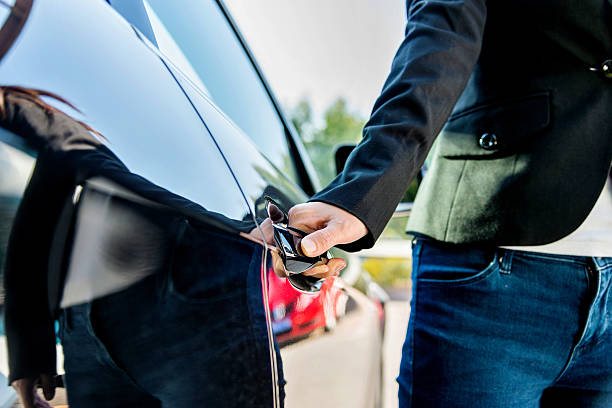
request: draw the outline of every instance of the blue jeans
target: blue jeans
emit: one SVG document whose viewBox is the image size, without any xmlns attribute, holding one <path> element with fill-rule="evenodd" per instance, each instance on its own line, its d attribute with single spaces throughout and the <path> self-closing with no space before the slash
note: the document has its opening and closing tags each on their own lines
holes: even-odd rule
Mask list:
<svg viewBox="0 0 612 408">
<path fill-rule="evenodd" d="M 534 408 L 539 407 L 612 407 L 612 258 L 594 258 L 554 255 L 490 248 L 449 245 L 427 240 L 417 240 L 413 248 L 413 292 L 409 325 L 398 379 L 400 407 Z"/>
<path fill-rule="evenodd" d="M 60 336 L 64 350 L 68 401 L 71 408 L 124 407 L 273 407 L 273 396 L 270 354 L 262 295 L 261 278 L 262 247 L 243 240 L 189 227 L 164 270 L 143 280 L 120 292 L 64 310 L 60 320 Z"/>
</svg>

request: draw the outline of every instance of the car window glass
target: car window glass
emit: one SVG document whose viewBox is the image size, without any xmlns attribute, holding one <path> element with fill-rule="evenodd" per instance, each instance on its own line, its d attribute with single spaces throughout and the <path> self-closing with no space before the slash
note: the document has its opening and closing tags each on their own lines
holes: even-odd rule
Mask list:
<svg viewBox="0 0 612 408">
<path fill-rule="evenodd" d="M 285 174 L 273 165 L 270 160 L 260 153 L 256 146 L 242 130 L 238 127 L 191 83 L 179 71 L 172 69 L 177 79 L 196 108 L 222 151 L 257 217 L 265 218 L 264 199 L 266 195 L 272 196 L 284 205 L 289 206 L 293 203 L 305 201 L 307 197 Z"/>
<path fill-rule="evenodd" d="M 210 96 L 210 93 L 203 83 L 191 64 L 166 28 L 160 20 L 156 13 L 152 9 L 146 1 L 144 5 L 152 26 L 154 29 L 155 39 L 158 46 L 169 59 L 180 68 L 185 75 L 198 87 L 208 95 Z"/>
<path fill-rule="evenodd" d="M 290 154 L 284 126 L 257 73 L 242 46 L 216 2 L 211 0 L 202 1 L 186 0 L 171 3 L 163 0 L 144 1 L 148 9 L 153 11 L 151 20 L 154 32 L 163 38 L 166 31 L 170 34 L 215 102 L 256 144 L 273 163 L 293 180 L 297 180 L 296 171 Z M 159 42 L 160 50 L 170 56 L 177 53 L 171 47 L 166 48 L 167 42 Z M 191 68 L 180 58 L 174 62 L 189 75 Z"/>
</svg>

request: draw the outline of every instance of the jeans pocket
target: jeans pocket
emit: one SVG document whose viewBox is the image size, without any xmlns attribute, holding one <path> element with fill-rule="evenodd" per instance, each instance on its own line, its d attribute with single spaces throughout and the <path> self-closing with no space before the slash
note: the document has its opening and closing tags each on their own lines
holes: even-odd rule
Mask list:
<svg viewBox="0 0 612 408">
<path fill-rule="evenodd" d="M 248 272 L 254 252 L 252 247 L 238 238 L 222 232 L 216 232 L 203 228 L 195 227 L 186 222 L 184 230 L 173 249 L 168 266 L 168 292 L 174 297 L 182 301 L 190 303 L 206 303 L 219 302 L 242 296 L 246 294 Z"/>
<path fill-rule="evenodd" d="M 415 278 L 420 285 L 465 285 L 475 283 L 488 277 L 499 270 L 498 256 L 496 248 L 482 248 L 459 245 L 453 245 L 426 241 L 422 245 L 415 271 Z"/>
</svg>

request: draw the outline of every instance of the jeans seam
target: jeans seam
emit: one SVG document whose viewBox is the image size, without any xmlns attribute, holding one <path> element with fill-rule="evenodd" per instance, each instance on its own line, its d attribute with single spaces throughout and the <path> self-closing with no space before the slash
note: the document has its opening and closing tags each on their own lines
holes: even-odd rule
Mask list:
<svg viewBox="0 0 612 408">
<path fill-rule="evenodd" d="M 415 378 L 414 367 L 415 353 L 414 346 L 414 332 L 416 321 L 415 319 L 412 325 L 409 324 L 409 328 L 412 331 L 406 335 L 410 336 L 410 348 L 411 352 L 410 365 L 410 373 L 411 375 L 409 389 L 410 400 L 409 407 L 412 407 L 414 404 L 414 376 Z M 413 289 L 414 304 L 413 308 L 409 313 L 416 318 L 416 313 L 418 301 L 418 294 L 417 296 L 418 286 L 417 278 L 416 275 L 413 279 L 414 291 Z M 422 243 L 416 248 L 416 269 L 418 270 L 420 266 L 421 258 L 421 254 L 423 246 Z M 415 255 L 413 249 L 413 258 Z"/>
<path fill-rule="evenodd" d="M 87 308 L 86 325 L 86 330 L 92 337 L 94 342 L 103 356 L 104 363 L 112 369 L 121 372 L 132 384 L 132 385 L 143 393 L 152 397 L 158 398 L 154 396 L 143 387 L 128 373 L 126 369 L 122 368 L 115 360 L 104 343 L 102 341 L 97 335 L 94 329 L 91 314 L 91 310 L 94 303 L 90 303 Z"/>
<path fill-rule="evenodd" d="M 487 279 L 496 273 L 496 266 L 498 271 L 501 266 L 499 262 L 497 254 L 494 254 L 493 259 L 486 268 L 474 275 L 466 278 L 450 280 L 432 279 L 419 279 L 420 283 L 428 287 L 440 287 L 453 288 L 467 286 L 475 284 Z"/>
<path fill-rule="evenodd" d="M 414 404 L 414 376 L 415 378 L 414 367 L 415 354 L 414 328 L 416 323 L 415 321 L 411 328 L 411 332 L 407 334 L 410 336 L 410 348 L 411 352 L 410 367 L 410 372 L 411 376 L 409 386 L 410 403 L 409 407 L 412 407 Z M 415 298 L 414 305 L 414 310 L 411 310 L 410 314 L 416 315 L 417 306 L 418 300 L 417 292 L 418 288 L 418 284 L 415 279 L 414 283 L 415 287 L 414 294 Z"/>
<path fill-rule="evenodd" d="M 594 259 L 594 263 L 601 272 L 606 271 L 610 269 L 612 269 L 612 257 L 595 257 Z"/>
<path fill-rule="evenodd" d="M 592 295 L 592 268 L 587 262 L 584 269 L 587 286 L 589 293 L 592 297 L 592 299 L 587 310 L 586 317 L 580 335 L 577 339 L 572 347 L 565 365 L 555 379 L 552 384 L 557 384 L 574 363 L 574 358 L 579 350 L 585 345 L 580 343 L 582 343 L 587 333 L 591 315 L 591 311 L 597 298 L 601 281 L 599 275 L 597 275 L 597 291 Z"/>
</svg>

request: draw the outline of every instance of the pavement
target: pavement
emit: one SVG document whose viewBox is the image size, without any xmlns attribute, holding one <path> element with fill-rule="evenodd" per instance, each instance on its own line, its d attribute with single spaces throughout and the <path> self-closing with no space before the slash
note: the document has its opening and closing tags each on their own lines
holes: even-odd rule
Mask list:
<svg viewBox="0 0 612 408">
<path fill-rule="evenodd" d="M 382 408 L 397 408 L 398 404 L 397 394 L 398 386 L 395 380 L 399 372 L 402 345 L 405 337 L 410 309 L 409 298 L 410 291 L 406 289 L 398 292 L 394 299 L 386 303 L 385 332 L 382 347 L 382 363 L 375 359 L 361 358 L 366 355 L 375 355 L 380 346 L 380 338 L 372 334 L 377 332 L 372 327 L 377 323 L 377 315 L 370 310 L 357 308 L 357 312 L 349 314 L 338 322 L 332 336 L 328 336 L 323 333 L 316 334 L 303 341 L 282 348 L 281 352 L 286 380 L 286 408 L 345 408 L 370 408 L 374 406 L 375 395 L 363 391 L 373 389 L 372 384 L 381 380 Z M 316 390 L 324 390 L 318 394 Z"/>
<path fill-rule="evenodd" d="M 386 303 L 386 321 L 385 336 L 383 344 L 383 408 L 398 408 L 398 399 L 397 394 L 398 390 L 398 386 L 395 380 L 399 372 L 399 368 L 401 359 L 401 351 L 407 328 L 410 309 L 410 305 L 409 301 L 403 300 L 393 300 Z"/>
<path fill-rule="evenodd" d="M 353 289 L 352 297 L 356 302 L 355 307 L 339 320 L 331 335 L 321 332 L 310 336 L 306 339 L 280 349 L 283 362 L 284 376 L 287 382 L 285 404 L 287 408 L 372 408 L 376 399 L 375 389 L 372 384 L 380 381 L 381 363 L 379 356 L 381 344 L 381 335 L 377 309 L 359 292 Z"/>
</svg>

